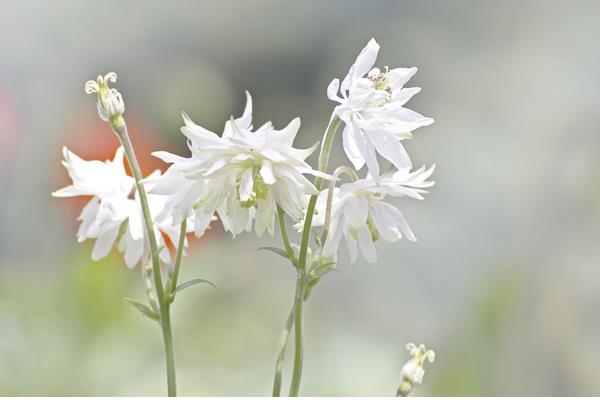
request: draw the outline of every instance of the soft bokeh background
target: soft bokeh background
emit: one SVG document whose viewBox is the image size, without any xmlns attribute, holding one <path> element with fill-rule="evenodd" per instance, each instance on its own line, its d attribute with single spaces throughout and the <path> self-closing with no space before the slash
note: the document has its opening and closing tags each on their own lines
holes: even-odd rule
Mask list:
<svg viewBox="0 0 600 400">
<path fill-rule="evenodd" d="M 304 123 L 296 143 L 303 148 L 320 139 L 333 105 L 324 94 L 331 78 L 343 77 L 358 53 L 372 35 L 382 44 L 379 65 L 420 67 L 411 83 L 424 89 L 409 105 L 437 122 L 419 130 L 407 146 L 416 164 L 437 162 L 436 185 L 424 202 L 399 201 L 420 242 L 378 243 L 379 264 L 341 262 L 338 272 L 325 277 L 306 306 L 306 349 L 303 395 L 393 395 L 397 386 L 407 341 L 424 342 L 438 353 L 417 395 L 600 395 L 600 135 L 600 47 L 599 1 L 177 1 L 15 1 L 0 2 L 0 381 L 0 395 L 151 395 L 165 392 L 162 345 L 159 329 L 121 301 L 124 296 L 144 299 L 139 270 L 127 270 L 118 252 L 97 264 L 90 260 L 91 243 L 77 244 L 74 235 L 81 202 L 51 198 L 49 193 L 69 182 L 60 162 L 62 144 L 87 158 L 111 158 L 118 142 L 96 115 L 95 100 L 83 93 L 83 83 L 101 73 L 116 70 L 134 142 L 147 172 L 164 166 L 146 154 L 162 148 L 186 154 L 184 137 L 179 132 L 181 110 L 206 127 L 219 131 L 229 115 L 242 112 L 245 88 L 254 94 L 256 125 L 271 119 L 279 127 L 298 115 Z M 183 267 L 183 278 L 203 277 L 216 283 L 217 289 L 199 286 L 182 293 L 173 308 L 180 394 L 189 395 L 269 395 L 277 339 L 292 300 L 295 273 L 283 259 L 255 248 L 279 243 L 278 237 L 258 239 L 250 233 L 233 240 L 215 224 L 209 236 L 195 241 Z M 333 163 L 346 162 L 339 141 Z"/>
</svg>

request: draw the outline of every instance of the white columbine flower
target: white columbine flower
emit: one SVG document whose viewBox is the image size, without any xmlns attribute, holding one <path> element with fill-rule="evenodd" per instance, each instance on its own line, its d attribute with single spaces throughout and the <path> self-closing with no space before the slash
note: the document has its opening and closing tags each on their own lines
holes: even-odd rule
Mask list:
<svg viewBox="0 0 600 400">
<path fill-rule="evenodd" d="M 171 194 L 171 213 L 178 219 L 193 213 L 201 213 L 200 220 L 208 219 L 216 210 L 226 230 L 234 235 L 251 230 L 253 220 L 257 234 L 261 235 L 266 228 L 273 235 L 276 209 L 278 205 L 295 220 L 302 218 L 307 201 L 306 194 L 318 194 L 317 190 L 302 174 L 308 174 L 329 177 L 312 169 L 304 160 L 313 152 L 315 147 L 304 150 L 294 149 L 292 145 L 300 125 L 299 117 L 293 120 L 283 130 L 275 130 L 270 122 L 252 132 L 252 99 L 247 92 L 247 102 L 242 118 L 227 120 L 222 136 L 218 135 L 194 123 L 184 114 L 185 125 L 182 129 L 183 134 L 189 138 L 188 145 L 192 154 L 190 158 L 182 158 L 162 151 L 153 154 L 172 165 L 157 183 L 153 193 Z"/>
<path fill-rule="evenodd" d="M 404 88 L 403 86 L 416 72 L 417 68 L 398 68 L 382 71 L 378 68 L 373 68 L 380 46 L 375 40 L 371 39 L 367 45 L 361 52 L 341 83 L 336 78 L 331 82 L 326 92 L 330 99 L 339 103 L 334 112 L 345 124 L 343 135 L 343 146 L 346 154 L 358 171 L 366 164 L 370 174 L 376 178 L 379 174 L 379 167 L 376 156 L 376 152 L 389 161 L 399 170 L 412 168 L 410 159 L 400 140 L 412 137 L 411 131 L 433 123 L 433 119 L 425 117 L 404 107 L 411 97 L 420 91 L 420 88 Z"/>
<path fill-rule="evenodd" d="M 422 344 L 417 347 L 414 343 L 409 343 L 406 347 L 412 358 L 403 366 L 401 373 L 401 383 L 396 394 L 403 396 L 407 396 L 411 392 L 413 387 L 422 383 L 425 371 L 423 367 L 425 361 L 434 362 L 435 354 L 433 350 L 427 350 L 424 344 Z"/>
<path fill-rule="evenodd" d="M 63 152 L 63 163 L 74 183 L 51 194 L 56 197 L 93 196 L 83 209 L 78 219 L 81 223 L 77 233 L 78 241 L 82 242 L 87 239 L 96 239 L 92 254 L 92 260 L 99 260 L 107 255 L 120 234 L 119 250 L 123 252 L 127 266 L 132 268 L 140 261 L 143 255 L 145 232 L 141 206 L 138 199 L 134 198 L 135 188 L 135 179 L 127 175 L 124 166 L 124 151 L 122 147 L 118 148 L 113 160 L 104 162 L 95 160 L 85 161 L 64 147 Z M 162 234 L 166 235 L 172 243 L 179 243 L 179 228 L 172 226 L 172 219 L 157 219 L 165 205 L 165 197 L 156 195 L 149 195 L 148 199 L 151 213 L 154 221 L 158 244 L 162 249 L 160 255 L 163 262 L 171 262 L 168 246 Z M 193 230 L 193 224 L 189 224 L 188 229 Z"/>
<path fill-rule="evenodd" d="M 435 183 L 427 180 L 433 172 L 435 165 L 427 170 L 423 167 L 413 172 L 406 170 L 401 170 L 391 174 L 382 175 L 378 180 L 371 178 L 360 179 L 354 182 L 344 184 L 334 189 L 331 210 L 331 221 L 327 238 L 323 248 L 323 255 L 335 258 L 343 235 L 346 241 L 352 262 L 357 259 L 357 246 L 367 261 L 375 262 L 377 258 L 374 242 L 381 238 L 393 242 L 401 239 L 403 235 L 410 241 L 417 240 L 400 210 L 384 200 L 387 195 L 395 197 L 407 196 L 416 199 L 423 199 L 421 194 L 427 193 L 426 189 Z M 313 221 L 313 226 L 322 226 L 325 222 L 326 206 L 328 193 L 327 189 L 320 193 L 316 206 L 317 212 Z"/>
</svg>

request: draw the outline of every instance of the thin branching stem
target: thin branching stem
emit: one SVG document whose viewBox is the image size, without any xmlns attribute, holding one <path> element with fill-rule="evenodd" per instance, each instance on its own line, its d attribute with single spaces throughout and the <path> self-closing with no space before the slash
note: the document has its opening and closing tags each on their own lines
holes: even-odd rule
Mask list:
<svg viewBox="0 0 600 400">
<path fill-rule="evenodd" d="M 143 216 L 152 254 L 152 269 L 156 293 L 158 298 L 159 304 L 160 317 L 159 321 L 161 326 L 165 350 L 167 377 L 168 395 L 172 397 L 176 396 L 176 377 L 174 357 L 172 333 L 170 319 L 170 301 L 165 294 L 161 273 L 158 246 L 151 215 L 146 192 L 142 181 L 143 179 L 142 173 L 127 131 L 127 127 L 125 121 L 120 114 L 110 120 L 111 126 L 119 138 L 123 146 L 136 181 L 136 185 L 143 213 Z"/>
</svg>

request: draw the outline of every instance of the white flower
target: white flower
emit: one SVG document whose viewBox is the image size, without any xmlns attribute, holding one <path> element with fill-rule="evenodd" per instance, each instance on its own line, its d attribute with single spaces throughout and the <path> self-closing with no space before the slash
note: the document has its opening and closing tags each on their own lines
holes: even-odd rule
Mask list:
<svg viewBox="0 0 600 400">
<path fill-rule="evenodd" d="M 435 165 L 427 170 L 423 167 L 413 172 L 402 170 L 382 176 L 377 180 L 370 178 L 361 179 L 351 183 L 344 184 L 334 189 L 331 210 L 331 224 L 326 241 L 323 245 L 323 256 L 335 257 L 343 235 L 346 241 L 352 262 L 357 259 L 357 244 L 367 261 L 376 262 L 377 256 L 374 244 L 380 237 L 392 242 L 399 240 L 403 235 L 412 242 L 417 240 L 400 210 L 384 200 L 386 196 L 400 197 L 405 196 L 417 199 L 423 199 L 421 194 L 427 193 L 426 188 L 430 187 L 435 183 L 427 180 L 434 171 Z M 321 226 L 325 223 L 326 205 L 328 189 L 321 192 L 316 205 L 317 213 L 313 221 L 313 226 Z"/>
<path fill-rule="evenodd" d="M 195 211 L 203 219 L 217 211 L 225 229 L 234 235 L 251 230 L 254 220 L 256 233 L 260 236 L 266 228 L 273 235 L 276 209 L 278 205 L 295 220 L 302 218 L 307 201 L 306 194 L 317 194 L 316 188 L 302 174 L 308 174 L 329 177 L 312 169 L 304 160 L 314 151 L 315 147 L 304 150 L 294 149 L 292 145 L 300 125 L 299 117 L 293 120 L 283 130 L 275 130 L 270 122 L 252 132 L 252 99 L 247 91 L 247 102 L 242 118 L 227 120 L 222 136 L 218 135 L 194 123 L 184 114 L 185 125 L 182 129 L 183 134 L 189 138 L 188 145 L 192 154 L 190 158 L 183 158 L 164 152 L 153 153 L 160 159 L 173 164 L 157 184 L 154 193 L 171 194 L 172 213 L 177 220 Z"/>
<path fill-rule="evenodd" d="M 376 156 L 376 152 L 393 164 L 399 170 L 412 168 L 411 160 L 400 141 L 412 137 L 411 130 L 433 123 L 433 119 L 425 117 L 404 107 L 411 97 L 420 91 L 420 88 L 404 88 L 403 86 L 416 72 L 417 68 L 398 68 L 382 71 L 377 68 L 373 68 L 380 46 L 375 40 L 371 39 L 367 45 L 361 52 L 341 83 L 336 78 L 331 82 L 326 92 L 330 99 L 339 103 L 334 112 L 345 124 L 343 135 L 343 146 L 346 154 L 358 171 L 366 164 L 370 174 L 376 178 L 379 174 L 379 167 Z"/>
<path fill-rule="evenodd" d="M 83 160 L 65 147 L 63 151 L 63 163 L 74 183 L 51 194 L 56 197 L 92 196 L 77 220 L 82 221 L 77 232 L 78 241 L 82 242 L 88 239 L 96 239 L 92 254 L 92 260 L 99 260 L 107 255 L 120 234 L 119 250 L 124 253 L 127 266 L 132 268 L 140 261 L 143 255 L 145 235 L 145 229 L 140 202 L 134 197 L 135 189 L 135 179 L 127 175 L 124 166 L 124 151 L 122 147 L 118 148 L 113 160 L 104 162 L 94 160 L 90 161 Z M 160 254 L 162 262 L 171 262 L 168 246 L 162 233 L 166 235 L 172 243 L 178 243 L 180 228 L 172 226 L 172 220 L 167 218 L 159 220 L 157 217 L 165 206 L 165 197 L 156 195 L 149 195 L 148 199 L 151 213 L 153 217 L 158 244 L 162 249 Z M 187 228 L 193 230 L 193 223 Z"/>
<path fill-rule="evenodd" d="M 407 396 L 411 391 L 414 386 L 422 383 L 425 371 L 423 367 L 425 361 L 434 362 L 435 354 L 433 350 L 427 350 L 424 344 L 422 344 L 417 347 L 414 343 L 409 343 L 406 347 L 412 358 L 403 366 L 401 373 L 401 383 L 398 389 L 398 395 Z"/>
<path fill-rule="evenodd" d="M 89 238 L 95 238 L 96 242 L 92 254 L 92 259 L 97 260 L 106 256 L 118 236 L 121 224 L 127 220 L 133 207 L 132 201 L 128 199 L 136 181 L 126 174 L 123 163 L 124 151 L 122 147 L 118 149 L 113 160 L 104 162 L 98 161 L 85 161 L 64 147 L 63 152 L 64 159 L 63 163 L 74 183 L 51 194 L 56 197 L 93 196 L 84 208 L 78 219 L 82 222 L 77 232 L 78 241 L 82 242 Z"/>
</svg>

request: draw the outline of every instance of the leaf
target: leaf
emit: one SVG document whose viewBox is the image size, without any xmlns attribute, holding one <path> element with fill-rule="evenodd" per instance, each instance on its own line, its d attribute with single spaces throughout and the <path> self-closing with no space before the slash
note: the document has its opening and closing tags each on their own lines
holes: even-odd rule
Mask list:
<svg viewBox="0 0 600 400">
<path fill-rule="evenodd" d="M 281 256 L 289 260 L 290 259 L 288 254 L 285 250 L 275 247 L 261 247 L 257 249 L 260 250 L 266 250 L 272 252 Z"/>
<path fill-rule="evenodd" d="M 207 283 L 213 287 L 214 289 L 215 285 L 213 283 L 205 279 L 197 278 L 198 279 L 193 279 L 185 282 L 178 285 L 173 292 L 174 293 L 181 291 L 187 288 L 196 284 L 203 283 Z"/>
<path fill-rule="evenodd" d="M 146 305 L 139 302 L 135 300 L 128 298 L 124 298 L 123 300 L 131 305 L 135 308 L 143 315 L 147 317 L 156 321 L 158 321 L 159 317 L 157 313 L 152 309 Z"/>
</svg>

